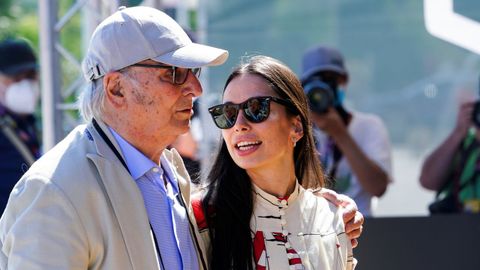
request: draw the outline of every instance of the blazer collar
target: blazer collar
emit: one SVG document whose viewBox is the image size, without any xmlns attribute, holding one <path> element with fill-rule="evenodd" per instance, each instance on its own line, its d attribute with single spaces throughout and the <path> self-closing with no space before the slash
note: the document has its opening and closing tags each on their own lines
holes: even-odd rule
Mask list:
<svg viewBox="0 0 480 270">
<path fill-rule="evenodd" d="M 96 147 L 97 153 L 101 156 L 110 160 L 116 160 L 118 159 L 115 154 L 105 142 L 102 137 L 94 127 L 91 121 L 87 126 L 88 130 L 92 136 Z M 96 121 L 103 132 L 107 137 L 119 153 L 124 160 L 125 158 L 122 153 L 121 149 L 112 133 L 110 131 L 107 125 L 100 119 L 96 119 Z"/>
<path fill-rule="evenodd" d="M 153 265 L 159 265 L 156 253 L 156 249 L 144 204 L 143 198 L 139 189 L 130 174 L 94 127 L 91 122 L 87 127 L 94 142 L 96 147 L 97 153 L 91 153 L 86 156 L 96 165 L 99 175 L 98 182 L 106 198 L 111 206 L 113 214 L 118 222 L 118 227 L 123 237 L 125 246 L 133 269 L 151 269 Z M 118 144 L 104 122 L 96 120 L 100 127 L 114 146 L 118 152 L 122 155 Z"/>
<path fill-rule="evenodd" d="M 93 162 L 97 168 L 100 176 L 99 183 L 107 198 L 111 204 L 113 212 L 117 219 L 133 269 L 151 269 L 153 265 L 159 265 L 155 244 L 144 205 L 143 197 L 135 182 L 129 173 L 93 126 L 91 122 L 87 127 L 95 143 L 97 152 L 87 155 Z M 182 160 L 176 149 L 169 150 L 165 149 L 162 154 L 170 163 L 173 172 L 176 176 L 181 194 L 185 202 L 191 225 L 193 227 L 192 236 L 197 245 L 199 260 L 205 261 L 207 256 L 206 248 L 198 231 L 190 201 L 190 178 Z M 100 120 L 96 120 L 102 130 L 120 154 L 124 158 L 119 146 L 105 123 Z M 200 269 L 205 269 L 202 265 Z"/>
</svg>

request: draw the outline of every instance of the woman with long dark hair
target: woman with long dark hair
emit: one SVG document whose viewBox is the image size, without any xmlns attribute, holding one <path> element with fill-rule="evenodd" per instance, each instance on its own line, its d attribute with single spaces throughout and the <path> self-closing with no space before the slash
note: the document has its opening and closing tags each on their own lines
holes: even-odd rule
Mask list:
<svg viewBox="0 0 480 270">
<path fill-rule="evenodd" d="M 202 200 L 202 208 L 206 218 L 203 234 L 211 243 L 211 268 L 220 270 L 231 269 L 270 269 L 274 270 L 291 269 L 353 269 L 352 246 L 346 234 L 340 209 L 323 198 L 315 195 L 310 190 L 324 188 L 325 182 L 315 149 L 306 98 L 299 80 L 291 70 L 279 61 L 265 56 L 256 56 L 235 69 L 228 78 L 223 93 L 223 103 L 208 109 L 215 123 L 222 131 L 223 139 L 208 177 L 207 191 Z"/>
</svg>

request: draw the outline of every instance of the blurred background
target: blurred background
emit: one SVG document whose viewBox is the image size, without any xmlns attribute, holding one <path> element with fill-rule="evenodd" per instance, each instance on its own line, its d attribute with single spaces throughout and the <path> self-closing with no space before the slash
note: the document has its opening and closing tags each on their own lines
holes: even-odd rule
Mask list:
<svg viewBox="0 0 480 270">
<path fill-rule="evenodd" d="M 480 2 L 473 0 L 414 0 L 392 1 L 356 0 L 248 0 L 130 1 L 66 0 L 58 1 L 38 0 L 0 0 L 0 37 L 21 36 L 31 41 L 41 59 L 42 107 L 36 114 L 42 118 L 43 150 L 48 150 L 80 121 L 74 105 L 75 97 L 85 84 L 79 66 L 90 36 L 97 23 L 121 6 L 146 5 L 162 9 L 195 35 L 198 41 L 230 50 L 230 57 L 226 64 L 202 72 L 202 82 L 205 92 L 200 101 L 200 122 L 195 125 L 197 139 L 201 140 L 200 156 L 206 163 L 219 135 L 205 112 L 207 107 L 219 101 L 224 82 L 229 72 L 245 55 L 264 54 L 280 59 L 299 74 L 302 54 L 308 48 L 320 44 L 336 47 L 344 54 L 350 77 L 346 98 L 348 108 L 380 115 L 387 126 L 392 143 L 394 184 L 390 185 L 385 195 L 377 201 L 377 208 L 373 215 L 380 217 L 405 216 L 424 216 L 428 214 L 427 206 L 434 199 L 434 194 L 423 189 L 418 182 L 420 168 L 426 155 L 443 140 L 454 127 L 458 103 L 466 99 L 477 99 L 480 70 Z M 441 21 L 435 19 L 438 13 L 442 14 Z M 449 20 L 447 16 L 456 18 Z"/>
</svg>

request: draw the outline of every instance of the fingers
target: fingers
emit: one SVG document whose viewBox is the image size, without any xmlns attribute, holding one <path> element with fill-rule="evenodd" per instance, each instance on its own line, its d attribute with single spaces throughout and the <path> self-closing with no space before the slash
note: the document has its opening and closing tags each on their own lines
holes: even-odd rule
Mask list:
<svg viewBox="0 0 480 270">
<path fill-rule="evenodd" d="M 357 208 L 356 204 L 352 199 L 345 195 L 336 193 L 336 192 L 330 189 L 325 188 L 321 188 L 321 189 L 314 190 L 312 191 L 315 195 L 323 197 L 329 201 L 331 203 L 338 207 L 342 207 L 347 208 L 347 211 L 352 211 L 354 208 L 353 212 L 357 210 Z"/>
<path fill-rule="evenodd" d="M 312 191 L 315 195 L 323 197 L 333 204 L 337 206 L 342 208 L 342 215 L 345 226 L 345 231 L 352 244 L 352 247 L 356 247 L 358 244 L 358 239 L 362 233 L 363 229 L 364 217 L 358 210 L 356 203 L 349 197 L 341 194 L 337 194 L 334 190 L 323 188 L 321 189 Z"/>
<path fill-rule="evenodd" d="M 343 210 L 343 218 L 345 225 L 345 231 L 348 237 L 351 241 L 353 249 L 358 245 L 358 239 L 361 235 L 363 230 L 364 216 L 358 211 L 357 206 L 354 201 L 350 198 L 344 195 L 340 195 L 344 209 Z"/>
<path fill-rule="evenodd" d="M 321 115 L 316 114 L 318 113 L 311 113 L 311 119 L 314 124 L 319 128 L 323 130 L 325 128 L 326 122 L 326 118 Z"/>
<path fill-rule="evenodd" d="M 320 188 L 322 189 L 319 189 L 312 191 L 315 195 L 323 197 L 333 204 L 337 206 L 338 207 L 342 205 L 340 204 L 344 202 L 339 198 L 339 194 L 338 194 L 334 191 L 330 189 L 324 188 Z"/>
<path fill-rule="evenodd" d="M 342 206 L 346 209 L 350 211 L 358 211 L 358 208 L 354 200 L 347 196 L 342 194 L 339 194 L 337 199 L 340 203 L 341 201 L 340 206 Z"/>
<path fill-rule="evenodd" d="M 343 210 L 343 218 L 344 224 L 348 225 L 350 222 L 354 222 L 354 219 L 357 212 L 357 209 L 353 207 L 355 206 L 349 205 L 347 205 Z M 347 230 L 347 226 L 346 229 L 347 233 L 348 232 Z"/>
<path fill-rule="evenodd" d="M 352 245 L 352 247 L 354 247 L 358 246 L 358 239 L 361 235 L 363 231 L 363 227 L 364 219 L 363 215 L 359 212 L 356 212 L 355 216 L 350 222 L 345 224 L 345 229 L 347 236 L 351 241 Z"/>
<path fill-rule="evenodd" d="M 472 104 L 463 104 L 460 110 L 460 116 L 465 117 L 471 117 L 472 114 L 474 109 L 474 105 Z"/>
<path fill-rule="evenodd" d="M 360 225 L 360 226 L 354 229 L 351 229 L 350 232 L 347 233 L 348 238 L 352 240 L 354 239 L 358 239 L 361 235 L 363 231 L 363 225 Z"/>
<path fill-rule="evenodd" d="M 473 110 L 473 108 L 476 103 L 475 99 L 474 101 L 468 101 L 461 104 L 460 107 L 461 109 L 468 108 L 472 108 Z"/>
<path fill-rule="evenodd" d="M 358 246 L 358 239 L 361 234 L 363 230 L 363 226 L 362 225 L 359 229 L 352 232 L 348 234 L 347 235 L 350 240 L 352 244 L 353 249 L 354 248 Z"/>
<path fill-rule="evenodd" d="M 351 242 L 352 248 L 356 248 L 358 245 L 358 240 L 356 239 L 352 239 Z"/>
<path fill-rule="evenodd" d="M 357 236 L 352 238 L 358 238 L 360 235 L 363 229 L 364 218 L 362 214 L 361 213 L 357 211 L 355 214 L 354 218 L 349 220 L 346 224 L 345 226 L 345 230 L 347 234 L 352 234 L 352 236 Z"/>
</svg>

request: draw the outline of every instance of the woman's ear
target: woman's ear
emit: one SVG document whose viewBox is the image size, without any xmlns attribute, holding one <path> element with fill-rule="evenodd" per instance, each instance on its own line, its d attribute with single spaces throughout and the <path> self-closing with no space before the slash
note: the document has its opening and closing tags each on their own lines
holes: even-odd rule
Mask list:
<svg viewBox="0 0 480 270">
<path fill-rule="evenodd" d="M 292 129 L 293 133 L 292 136 L 292 140 L 295 142 L 299 141 L 304 135 L 303 125 L 301 119 L 302 118 L 298 115 L 292 119 Z"/>
<path fill-rule="evenodd" d="M 105 75 L 103 79 L 104 88 L 106 100 L 107 103 L 116 108 L 120 108 L 126 104 L 126 100 L 124 94 L 124 90 L 121 84 L 121 79 L 122 73 L 114 71 L 116 72 L 110 72 Z"/>
</svg>

